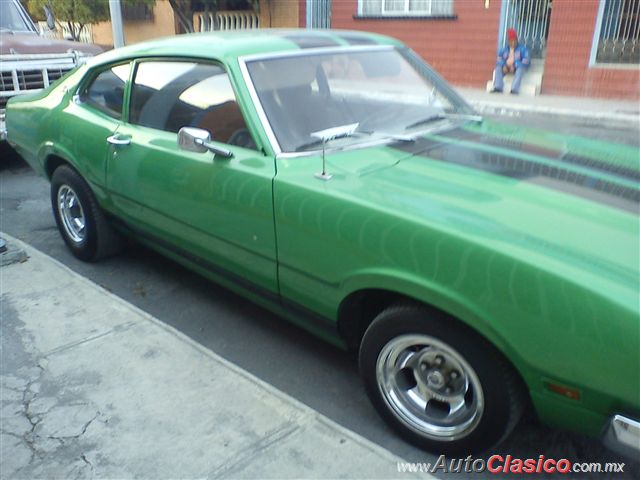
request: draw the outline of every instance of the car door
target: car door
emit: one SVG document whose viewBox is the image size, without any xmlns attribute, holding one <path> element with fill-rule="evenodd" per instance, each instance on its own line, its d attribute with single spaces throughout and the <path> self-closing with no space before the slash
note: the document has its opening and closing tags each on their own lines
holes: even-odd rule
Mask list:
<svg viewBox="0 0 640 480">
<path fill-rule="evenodd" d="M 247 287 L 262 289 L 261 293 L 277 294 L 276 259 L 272 196 L 272 180 L 275 174 L 274 160 L 258 150 L 246 125 L 228 76 L 224 68 L 214 63 L 160 59 L 139 61 L 135 66 L 126 121 L 112 133 L 116 145 L 107 166 L 107 183 L 114 209 L 135 231 L 172 253 L 185 257 L 200 267 Z M 177 131 L 186 126 L 209 130 L 213 143 L 232 152 L 231 159 L 209 153 L 188 152 L 178 148 Z"/>
<path fill-rule="evenodd" d="M 120 124 L 122 120 L 125 90 L 130 75 L 130 62 L 101 67 L 81 86 L 73 101 L 66 107 L 59 123 L 61 144 L 71 150 L 84 176 L 93 186 L 97 194 L 101 196 L 100 188 L 104 187 L 105 177 L 105 162 L 109 155 L 112 147 L 108 140 L 112 133 Z"/>
</svg>

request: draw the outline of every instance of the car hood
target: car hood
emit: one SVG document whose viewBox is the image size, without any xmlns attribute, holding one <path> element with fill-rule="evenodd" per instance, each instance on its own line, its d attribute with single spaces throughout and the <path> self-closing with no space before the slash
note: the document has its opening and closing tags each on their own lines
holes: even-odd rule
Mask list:
<svg viewBox="0 0 640 480">
<path fill-rule="evenodd" d="M 97 45 L 92 44 L 47 38 L 45 37 L 30 33 L 2 33 L 0 36 L 0 54 L 4 55 L 13 54 L 48 54 L 65 53 L 71 50 L 82 52 L 91 55 L 96 55 L 103 52 L 103 48 Z"/>
<path fill-rule="evenodd" d="M 548 262 L 549 267 L 578 275 L 588 272 L 597 278 L 607 278 L 637 292 L 640 260 L 639 235 L 640 169 L 638 151 L 631 147 L 484 121 L 481 125 L 469 124 L 420 137 L 414 143 L 393 143 L 377 155 L 372 151 L 358 156 L 362 159 L 382 158 L 387 160 L 376 168 L 359 175 L 358 186 L 351 194 L 412 221 L 452 232 L 459 236 L 474 237 L 474 241 L 534 262 Z"/>
</svg>

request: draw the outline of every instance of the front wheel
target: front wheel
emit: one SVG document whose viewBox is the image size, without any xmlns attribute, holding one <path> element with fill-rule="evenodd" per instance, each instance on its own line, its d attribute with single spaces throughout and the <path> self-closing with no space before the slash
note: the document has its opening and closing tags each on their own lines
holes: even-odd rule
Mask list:
<svg viewBox="0 0 640 480">
<path fill-rule="evenodd" d="M 112 229 L 89 186 L 79 174 L 69 166 L 64 165 L 57 168 L 54 172 L 51 179 L 51 202 L 54 215 L 58 228 L 65 242 L 73 254 L 78 258 L 85 261 L 94 261 L 115 254 L 120 250 L 122 243 L 120 236 Z"/>
<path fill-rule="evenodd" d="M 386 421 L 408 440 L 420 447 L 438 454 L 467 454 L 479 452 L 499 443 L 513 428 L 521 416 L 524 404 L 524 395 L 514 372 L 490 344 L 453 319 L 439 312 L 421 306 L 403 305 L 388 308 L 377 317 L 366 331 L 360 349 L 360 367 L 367 392 L 375 407 Z"/>
</svg>

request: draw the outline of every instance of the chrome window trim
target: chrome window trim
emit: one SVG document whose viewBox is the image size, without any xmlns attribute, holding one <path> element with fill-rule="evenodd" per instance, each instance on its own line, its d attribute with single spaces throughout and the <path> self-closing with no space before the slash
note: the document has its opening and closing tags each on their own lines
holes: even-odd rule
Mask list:
<svg viewBox="0 0 640 480">
<path fill-rule="evenodd" d="M 19 15 L 25 23 L 27 27 L 27 30 L 18 30 L 15 32 L 22 33 L 33 33 L 39 36 L 39 30 L 20 2 L 16 2 L 12 4 L 14 8 L 18 7 L 17 8 Z M 31 29 L 28 28 L 31 27 Z"/>
<path fill-rule="evenodd" d="M 260 122 L 266 134 L 269 143 L 275 155 L 282 153 L 282 150 L 276 138 L 256 91 L 247 68 L 246 63 L 243 59 L 245 57 L 240 57 L 238 60 L 242 76 L 257 114 Z"/>
<path fill-rule="evenodd" d="M 258 95 L 248 70 L 247 64 L 254 61 L 303 56 L 319 55 L 335 53 L 352 53 L 372 51 L 387 51 L 396 49 L 395 45 L 382 44 L 378 45 L 326 47 L 264 53 L 247 55 L 238 57 L 238 62 L 242 76 L 263 128 L 266 134 L 274 154 L 280 158 L 292 158 L 312 154 L 316 151 L 306 152 L 283 152 L 269 121 Z"/>
<path fill-rule="evenodd" d="M 334 53 L 348 53 L 368 51 L 386 51 L 396 49 L 396 45 L 390 44 L 378 44 L 374 45 L 356 45 L 309 48 L 303 48 L 292 50 L 284 50 L 276 52 L 269 52 L 239 56 L 238 60 L 243 63 L 260 60 L 291 57 L 302 56 L 318 55 Z"/>
<path fill-rule="evenodd" d="M 129 58 L 115 60 L 111 63 L 98 64 L 89 67 L 89 72 L 85 71 L 74 89 L 70 100 L 76 105 L 82 106 L 89 109 L 91 113 L 97 113 L 115 122 L 125 122 L 125 117 L 128 124 L 128 116 L 129 112 L 128 107 L 128 84 L 135 66 L 135 59 Z M 123 95 L 123 106 L 119 116 L 113 116 L 98 106 L 87 101 L 83 98 L 88 88 L 92 86 L 98 76 L 107 71 L 122 65 L 129 65 L 129 75 L 125 84 L 125 89 Z"/>
</svg>

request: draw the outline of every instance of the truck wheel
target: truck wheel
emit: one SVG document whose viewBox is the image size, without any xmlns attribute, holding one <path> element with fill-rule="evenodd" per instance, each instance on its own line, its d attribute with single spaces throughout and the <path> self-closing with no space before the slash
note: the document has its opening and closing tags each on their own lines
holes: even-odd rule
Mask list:
<svg viewBox="0 0 640 480">
<path fill-rule="evenodd" d="M 366 331 L 360 349 L 359 359 L 361 371 L 369 397 L 380 414 L 392 427 L 413 444 L 437 454 L 468 454 L 480 452 L 497 444 L 512 431 L 522 414 L 526 396 L 514 372 L 492 345 L 452 318 L 422 306 L 400 305 L 390 307 L 379 314 Z"/>
<path fill-rule="evenodd" d="M 57 168 L 52 175 L 51 184 L 51 200 L 54 216 L 59 230 L 65 242 L 73 254 L 78 258 L 84 261 L 95 261 L 117 253 L 121 249 L 122 241 L 120 237 L 112 228 L 98 204 L 94 195 L 88 185 L 77 172 L 68 166 L 64 165 Z"/>
</svg>

